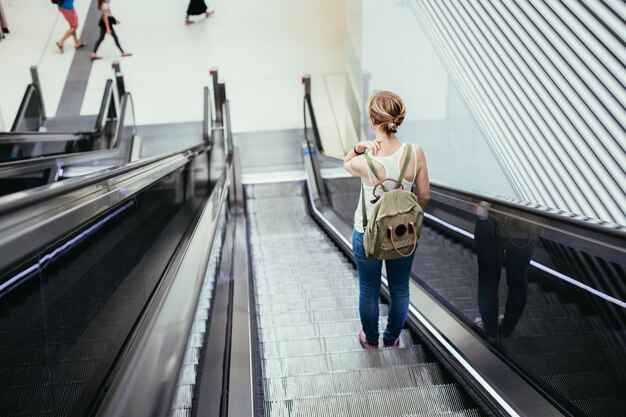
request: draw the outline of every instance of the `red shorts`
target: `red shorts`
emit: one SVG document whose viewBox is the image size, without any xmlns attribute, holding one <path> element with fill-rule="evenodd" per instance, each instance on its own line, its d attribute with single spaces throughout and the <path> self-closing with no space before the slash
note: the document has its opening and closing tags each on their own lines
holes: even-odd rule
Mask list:
<svg viewBox="0 0 626 417">
<path fill-rule="evenodd" d="M 60 12 L 62 14 L 69 24 L 71 28 L 78 28 L 78 18 L 75 10 L 70 10 L 59 7 L 58 9 Z"/>
</svg>

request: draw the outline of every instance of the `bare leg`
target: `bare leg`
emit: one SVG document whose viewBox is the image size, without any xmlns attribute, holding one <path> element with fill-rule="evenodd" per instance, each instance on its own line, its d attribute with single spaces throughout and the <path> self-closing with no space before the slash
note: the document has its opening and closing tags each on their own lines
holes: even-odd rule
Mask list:
<svg viewBox="0 0 626 417">
<path fill-rule="evenodd" d="M 75 44 L 75 46 L 79 46 L 81 44 L 76 34 L 76 29 L 74 29 L 74 31 L 71 36 L 73 37 Z"/>
<path fill-rule="evenodd" d="M 62 45 L 65 43 L 65 42 L 70 36 L 74 36 L 75 40 L 76 38 L 76 34 L 75 36 L 76 29 L 70 27 L 70 28 L 59 41 L 58 43 Z"/>
</svg>

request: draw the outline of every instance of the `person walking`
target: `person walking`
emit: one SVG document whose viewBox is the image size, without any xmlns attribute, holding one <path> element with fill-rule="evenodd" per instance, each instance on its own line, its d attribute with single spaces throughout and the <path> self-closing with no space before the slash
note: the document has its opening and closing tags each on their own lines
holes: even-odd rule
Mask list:
<svg viewBox="0 0 626 417">
<path fill-rule="evenodd" d="M 409 146 L 399 140 L 396 133 L 405 116 L 405 106 L 401 98 L 392 92 L 383 91 L 370 98 L 367 108 L 370 124 L 376 135 L 375 140 L 358 143 L 347 155 L 344 160 L 344 167 L 352 176 L 360 177 L 363 195 L 371 196 L 376 186 L 375 178 L 399 178 L 402 171 L 401 165 L 408 157 L 408 162 L 401 183 L 403 189 L 410 192 L 416 184 L 418 202 L 423 209 L 430 199 L 429 177 L 424 152 L 420 146 L 416 144 Z M 352 239 L 353 251 L 359 275 L 359 312 L 362 328 L 359 334 L 359 340 L 364 349 L 377 349 L 379 345 L 379 301 L 383 260 L 367 257 L 363 244 L 364 232 L 362 202 L 366 205 L 365 210 L 366 218 L 370 218 L 374 204 L 371 200 L 360 197 L 354 216 L 354 227 Z M 384 260 L 390 293 L 390 302 L 387 325 L 383 335 L 383 347 L 396 347 L 408 313 L 409 297 L 409 279 L 415 251 L 410 256 Z M 367 151 L 371 157 L 376 171 L 372 173 L 364 156 Z"/>
<path fill-rule="evenodd" d="M 190 24 L 194 23 L 190 18 L 190 16 L 202 15 L 203 13 L 208 19 L 214 12 L 214 10 L 208 8 L 204 0 L 190 0 L 187 11 L 185 22 L 185 24 Z"/>
<path fill-rule="evenodd" d="M 112 16 L 110 12 L 110 7 L 107 0 L 98 0 L 97 6 L 99 11 L 101 12 L 101 18 L 98 24 L 100 28 L 100 35 L 91 54 L 91 61 L 103 58 L 97 54 L 97 50 L 107 34 L 112 36 L 116 45 L 120 51 L 122 57 L 132 56 L 132 53 L 125 51 L 121 46 L 116 33 L 114 29 L 114 25 L 121 23 L 121 22 Z"/>
<path fill-rule="evenodd" d="M 87 45 L 79 40 L 76 33 L 78 26 L 78 18 L 74 6 L 74 0 L 64 0 L 58 4 L 58 9 L 59 11 L 70 25 L 70 27 L 61 39 L 55 42 L 61 53 L 65 52 L 64 51 L 64 42 L 71 36 L 74 40 L 76 50 L 83 47 Z"/>
</svg>

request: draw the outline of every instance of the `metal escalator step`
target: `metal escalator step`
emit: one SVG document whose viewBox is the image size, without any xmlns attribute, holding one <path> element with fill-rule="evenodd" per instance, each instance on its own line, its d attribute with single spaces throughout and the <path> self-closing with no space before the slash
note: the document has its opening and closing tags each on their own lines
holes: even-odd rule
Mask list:
<svg viewBox="0 0 626 417">
<path fill-rule="evenodd" d="M 196 347 L 197 348 L 188 348 L 185 353 L 184 359 L 183 360 L 183 364 L 184 366 L 191 365 L 197 365 L 199 362 L 200 353 L 200 349 Z"/>
<path fill-rule="evenodd" d="M 180 409 L 175 409 L 171 411 L 170 417 L 192 417 L 192 409 L 182 408 Z"/>
<path fill-rule="evenodd" d="M 396 417 L 409 415 L 430 416 L 442 416 L 449 415 L 454 412 L 463 412 L 465 408 L 457 387 L 453 385 L 444 385 L 394 390 L 369 392 L 349 395 L 281 401 L 266 402 L 266 417 L 287 416 L 293 417 L 330 415 L 335 416 L 350 416 L 377 417 L 381 416 Z"/>
<path fill-rule="evenodd" d="M 179 385 L 177 388 L 176 393 L 172 407 L 174 409 L 184 409 L 191 408 L 193 397 L 193 393 L 194 385 Z"/>
<path fill-rule="evenodd" d="M 296 340 L 261 342 L 261 348 L 264 358 L 280 358 L 314 355 L 321 355 L 325 353 L 324 340 L 319 338 L 309 338 L 311 339 Z"/>
<path fill-rule="evenodd" d="M 406 348 L 388 349 L 383 349 L 368 351 L 345 352 L 297 357 L 275 358 L 264 358 L 263 363 L 264 376 L 267 378 L 313 374 L 334 371 L 343 371 L 394 366 L 400 366 L 427 362 L 425 355 L 421 346 L 411 346 Z"/>
<path fill-rule="evenodd" d="M 356 334 L 352 334 L 344 336 L 334 336 L 319 338 L 314 338 L 297 340 L 273 341 L 260 343 L 264 358 L 273 358 L 296 357 L 312 355 L 320 355 L 326 353 L 331 354 L 345 352 L 358 352 L 363 350 Z M 415 345 L 412 335 L 408 330 L 403 330 L 400 335 L 399 347 L 401 348 Z M 382 347 L 382 335 L 379 343 Z"/>
<path fill-rule="evenodd" d="M 311 312 L 307 311 L 300 311 L 298 312 L 294 312 L 271 314 L 264 315 L 261 323 L 261 319 L 258 320 L 258 326 L 259 328 L 275 326 L 279 326 L 301 324 L 308 324 L 315 323 L 311 316 Z"/>
<path fill-rule="evenodd" d="M 305 324 L 269 327 L 263 327 L 259 329 L 259 334 L 261 342 L 295 340 L 312 338 L 320 336 L 319 333 L 317 324 L 314 323 L 310 324 Z"/>
<path fill-rule="evenodd" d="M 271 303 L 257 305 L 257 316 L 262 317 L 268 315 L 282 314 L 291 313 L 307 312 L 309 311 L 306 304 L 298 301 L 294 302 L 287 301 L 283 301 L 283 302 L 271 304 Z"/>
<path fill-rule="evenodd" d="M 335 353 L 328 356 L 329 368 L 336 371 L 344 370 L 352 370 L 382 367 L 387 367 L 407 365 L 427 362 L 423 349 L 418 345 L 403 348 L 370 350 L 368 351 L 346 352 Z"/>
<path fill-rule="evenodd" d="M 301 290 L 303 291 L 327 288 L 358 288 L 356 273 L 348 271 L 344 271 L 329 277 L 315 277 L 302 281 L 297 281 L 293 280 L 287 281 L 283 279 L 267 279 L 260 281 L 255 281 L 255 287 L 259 296 L 280 291 L 288 291 L 292 290 L 297 291 Z"/>
<path fill-rule="evenodd" d="M 339 320 L 359 319 L 359 315 L 358 310 L 353 307 L 349 307 L 347 308 L 343 308 L 331 310 L 316 310 L 311 312 L 312 317 L 314 322 L 323 322 Z M 387 316 L 389 308 L 387 304 L 379 304 L 379 314 L 382 316 Z"/>
<path fill-rule="evenodd" d="M 349 307 L 358 308 L 358 297 L 351 296 L 349 297 L 340 297 L 323 299 L 323 298 L 312 300 L 307 300 L 308 308 L 311 310 L 323 310 L 332 309 L 345 308 Z"/>
<path fill-rule="evenodd" d="M 288 400 L 345 395 L 375 391 L 401 389 L 425 386 L 444 385 L 448 382 L 441 371 L 438 364 L 429 363 L 416 365 L 388 368 L 376 368 L 352 371 L 277 378 L 267 378 L 263 381 L 266 401 Z"/>
</svg>

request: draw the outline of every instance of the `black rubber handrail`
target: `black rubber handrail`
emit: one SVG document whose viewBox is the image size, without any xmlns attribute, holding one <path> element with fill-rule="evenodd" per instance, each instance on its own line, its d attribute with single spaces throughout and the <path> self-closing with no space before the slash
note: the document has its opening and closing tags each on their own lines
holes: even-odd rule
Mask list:
<svg viewBox="0 0 626 417">
<path fill-rule="evenodd" d="M 188 337 L 193 321 L 208 263 L 208 257 L 212 250 L 223 210 L 229 199 L 230 188 L 233 181 L 233 156 L 225 154 L 226 166 L 204 206 L 196 222 L 163 280 L 167 285 L 161 284 L 159 291 L 153 298 L 153 302 L 146 313 L 140 334 L 133 343 L 133 354 L 123 359 L 120 370 L 96 414 L 100 417 L 127 415 L 138 417 L 165 417 L 170 415 L 172 403 L 187 347 Z M 225 119 L 229 120 L 228 100 L 223 107 Z M 162 360 L 167 361 L 168 366 L 154 366 L 155 359 L 160 364 Z"/>
<path fill-rule="evenodd" d="M 52 133 L 33 131 L 26 132 L 22 131 L 16 131 L 20 124 L 28 105 L 32 99 L 33 94 L 36 94 L 41 106 L 41 94 L 38 88 L 35 84 L 30 84 L 27 89 L 10 132 L 0 132 L 0 142 L 9 142 L 13 141 L 22 143 L 27 142 L 41 142 L 70 141 L 97 137 L 104 133 L 105 128 L 109 115 L 116 114 L 115 108 L 111 109 L 111 103 L 115 106 L 113 98 L 113 87 L 111 79 L 107 79 L 104 92 L 99 111 L 95 121 L 94 129 L 88 131 L 68 132 L 56 132 Z M 41 118 L 39 125 L 41 126 L 46 119 Z"/>
<path fill-rule="evenodd" d="M 43 112 L 41 110 L 43 106 L 41 92 L 36 84 L 32 83 L 28 85 L 17 113 L 12 126 L 11 131 L 16 131 L 24 118 L 26 110 L 27 110 L 32 99 L 34 94 L 36 95 L 37 102 L 39 109 L 39 126 L 41 126 L 45 120 L 43 116 Z"/>
<path fill-rule="evenodd" d="M 4 215 L 30 205 L 35 204 L 102 182 L 167 159 L 168 158 L 183 154 L 187 156 L 200 153 L 206 145 L 202 144 L 188 149 L 182 152 L 178 151 L 131 163 L 124 166 L 71 179 L 30 190 L 6 196 L 0 198 L 0 215 Z M 126 111 L 132 110 L 132 104 L 130 97 L 130 93 L 126 93 L 122 100 L 122 114 L 116 135 L 121 135 L 123 131 Z"/>
<path fill-rule="evenodd" d="M 117 115 L 115 109 L 115 104 L 113 86 L 113 82 L 111 79 L 107 79 L 104 92 L 99 111 L 94 128 L 93 133 L 100 133 L 104 132 L 107 120 L 114 114 Z M 111 109 L 111 105 L 113 105 L 113 109 Z"/>
</svg>

